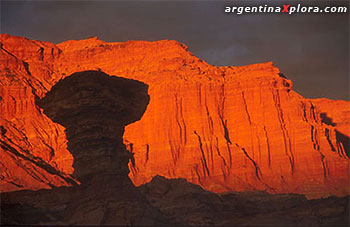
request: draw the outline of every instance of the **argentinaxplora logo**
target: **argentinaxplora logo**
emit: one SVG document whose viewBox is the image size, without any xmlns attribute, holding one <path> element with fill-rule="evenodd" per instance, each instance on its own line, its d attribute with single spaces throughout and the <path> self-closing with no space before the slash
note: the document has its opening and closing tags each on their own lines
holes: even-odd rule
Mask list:
<svg viewBox="0 0 350 227">
<path fill-rule="evenodd" d="M 285 4 L 286 5 L 278 6 L 270 6 L 266 5 L 252 6 L 225 6 L 225 8 L 224 12 L 227 13 L 231 13 L 239 15 L 243 14 L 256 13 L 284 13 L 288 14 L 299 13 L 347 13 L 348 11 L 348 7 L 346 6 L 327 6 L 323 7 L 315 6 L 304 6 L 300 4 L 295 5 Z"/>
</svg>

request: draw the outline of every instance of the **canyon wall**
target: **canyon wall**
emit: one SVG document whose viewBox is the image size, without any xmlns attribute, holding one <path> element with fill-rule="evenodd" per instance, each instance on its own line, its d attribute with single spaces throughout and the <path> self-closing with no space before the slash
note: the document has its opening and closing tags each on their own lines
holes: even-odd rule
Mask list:
<svg viewBox="0 0 350 227">
<path fill-rule="evenodd" d="M 292 83 L 271 63 L 266 63 L 235 67 L 220 67 L 212 66 L 192 55 L 182 43 L 166 40 L 153 42 L 131 41 L 120 43 L 109 43 L 93 38 L 77 41 L 71 40 L 56 45 L 3 34 L 0 38 L 1 48 L 0 112 L 1 146 L 1 191 L 47 188 L 79 183 L 73 176 L 72 156 L 67 149 L 67 141 L 64 128 L 48 119 L 34 103 L 35 98 L 42 98 L 49 89 L 61 79 L 75 72 L 86 70 L 104 71 L 108 74 L 140 81 L 149 85 L 150 102 L 142 119 L 125 127 L 124 142 L 128 150 L 134 154 L 129 163 L 130 177 L 135 184 L 139 185 L 149 181 L 157 174 L 172 178 L 182 177 L 211 191 L 222 192 L 233 190 L 265 190 L 272 193 L 301 193 L 311 197 L 334 195 L 344 195 L 349 193 L 349 114 L 349 101 L 308 100 L 292 90 Z"/>
</svg>

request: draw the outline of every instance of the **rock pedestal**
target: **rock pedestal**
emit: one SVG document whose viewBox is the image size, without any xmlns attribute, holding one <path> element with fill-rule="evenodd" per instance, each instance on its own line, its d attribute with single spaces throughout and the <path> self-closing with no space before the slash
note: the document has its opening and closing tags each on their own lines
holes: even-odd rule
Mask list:
<svg viewBox="0 0 350 227">
<path fill-rule="evenodd" d="M 125 125 L 129 124 L 140 119 L 146 109 L 149 99 L 147 92 L 147 85 L 140 82 L 128 79 L 116 77 L 111 77 L 102 72 L 96 71 L 87 71 L 75 73 L 65 79 L 58 82 L 41 100 L 37 100 L 37 104 L 43 109 L 45 114 L 55 122 L 63 125 L 66 129 L 66 133 L 68 141 L 68 148 L 74 158 L 73 166 L 74 170 L 73 176 L 82 182 L 90 180 L 93 176 L 112 175 L 127 176 L 129 172 L 128 166 L 128 162 L 131 156 L 130 152 L 126 150 L 122 140 Z"/>
</svg>

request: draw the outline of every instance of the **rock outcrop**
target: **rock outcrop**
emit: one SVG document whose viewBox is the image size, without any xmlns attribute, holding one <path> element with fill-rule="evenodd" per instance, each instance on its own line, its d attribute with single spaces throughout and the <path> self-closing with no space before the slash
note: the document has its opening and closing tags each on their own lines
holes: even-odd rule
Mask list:
<svg viewBox="0 0 350 227">
<path fill-rule="evenodd" d="M 158 226 L 172 223 L 160 212 L 148 204 L 146 199 L 132 183 L 128 177 L 128 162 L 131 154 L 125 149 L 122 138 L 124 130 L 124 126 L 140 119 L 146 108 L 149 100 L 147 92 L 147 85 L 140 82 L 118 77 L 111 77 L 102 72 L 92 71 L 87 71 L 74 74 L 57 83 L 45 97 L 36 102 L 52 120 L 65 126 L 68 140 L 68 148 L 74 158 L 74 175 L 82 184 L 71 187 L 63 187 L 50 190 L 45 189 L 37 192 L 24 191 L 6 193 L 1 195 L 2 224 L 9 225 L 37 224 L 44 225 L 138 225 L 147 225 Z"/>
<path fill-rule="evenodd" d="M 150 103 L 142 119 L 126 127 L 123 141 L 134 155 L 129 163 L 130 177 L 137 186 L 149 181 L 157 174 L 172 178 L 182 177 L 213 192 L 255 190 L 265 190 L 272 193 L 300 193 L 312 197 L 349 194 L 349 135 L 341 124 L 349 117 L 345 114 L 339 119 L 337 113 L 348 111 L 349 101 L 335 106 L 339 111 L 330 110 L 314 100 L 308 100 L 292 90 L 292 83 L 271 63 L 267 63 L 236 67 L 220 67 L 212 66 L 192 55 L 182 43 L 165 40 L 155 42 L 133 41 L 122 43 L 108 43 L 94 38 L 77 41 L 72 40 L 55 45 L 48 42 L 34 41 L 5 34 L 0 36 L 1 48 L 1 88 L 0 92 L 1 152 L 1 191 L 48 188 L 57 186 L 77 184 L 77 179 L 71 176 L 73 159 L 67 149 L 64 128 L 48 119 L 34 103 L 35 97 L 42 98 L 49 89 L 61 79 L 77 71 L 90 70 L 101 70 L 109 74 L 137 80 L 149 85 Z M 337 121 L 336 125 L 327 123 L 323 114 Z"/>
<path fill-rule="evenodd" d="M 152 181 L 141 186 L 140 189 L 152 205 L 168 216 L 185 226 L 282 226 L 349 226 L 349 196 L 341 198 L 331 197 L 324 199 L 307 200 L 304 195 L 288 194 L 282 194 L 272 195 L 262 191 L 255 191 L 218 194 L 206 191 L 200 187 L 190 183 L 183 179 L 172 179 L 170 180 L 160 176 L 155 176 Z"/>
</svg>

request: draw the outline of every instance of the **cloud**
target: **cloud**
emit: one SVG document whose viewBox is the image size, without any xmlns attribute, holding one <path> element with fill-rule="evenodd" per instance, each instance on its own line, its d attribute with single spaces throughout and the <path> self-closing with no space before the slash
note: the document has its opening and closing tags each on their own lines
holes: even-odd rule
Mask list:
<svg viewBox="0 0 350 227">
<path fill-rule="evenodd" d="M 1 1 L 1 31 L 16 35 L 57 43 L 70 39 L 80 39 L 92 36 L 98 36 L 101 40 L 112 41 L 172 39 L 185 43 L 195 55 L 214 65 L 242 65 L 260 62 L 273 61 L 293 81 L 296 91 L 307 97 L 326 97 L 336 99 L 349 99 L 349 13 L 343 14 L 296 14 L 290 15 L 272 14 L 260 14 L 238 15 L 223 13 L 225 5 L 270 4 L 281 5 L 286 2 L 270 1 L 260 3 L 256 1 L 250 2 L 183 1 L 55 1 Z M 335 2 L 322 2 L 323 5 L 331 5 Z M 322 4 L 317 2 L 306 2 L 302 4 Z M 338 4 L 350 4 L 347 2 L 338 2 Z"/>
</svg>

